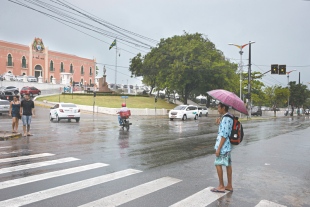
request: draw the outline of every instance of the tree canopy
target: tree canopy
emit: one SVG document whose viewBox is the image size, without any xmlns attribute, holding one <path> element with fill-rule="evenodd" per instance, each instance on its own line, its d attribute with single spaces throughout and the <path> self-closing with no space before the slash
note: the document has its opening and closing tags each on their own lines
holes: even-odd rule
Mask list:
<svg viewBox="0 0 310 207">
<path fill-rule="evenodd" d="M 160 43 L 148 53 L 143 56 L 140 53 L 130 60 L 130 70 L 133 76 L 143 76 L 143 83 L 153 87 L 151 88 L 166 89 L 178 92 L 186 105 L 190 93 L 202 94 L 206 94 L 207 91 L 215 89 L 226 89 L 236 93 L 237 94 L 239 90 L 239 81 L 238 76 L 236 73 L 237 65 L 227 60 L 222 52 L 216 48 L 214 44 L 209 39 L 198 33 L 192 34 L 185 33 L 180 36 L 175 36 L 165 39 L 161 39 Z"/>
</svg>

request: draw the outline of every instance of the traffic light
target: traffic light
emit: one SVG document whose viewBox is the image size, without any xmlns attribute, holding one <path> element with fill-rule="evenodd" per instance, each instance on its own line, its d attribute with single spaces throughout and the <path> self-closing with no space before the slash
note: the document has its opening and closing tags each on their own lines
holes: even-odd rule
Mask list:
<svg viewBox="0 0 310 207">
<path fill-rule="evenodd" d="M 286 73 L 286 65 L 279 65 L 279 75 L 285 75 Z"/>
<path fill-rule="evenodd" d="M 271 67 L 271 74 L 279 74 L 279 69 L 277 64 L 272 64 Z"/>
</svg>

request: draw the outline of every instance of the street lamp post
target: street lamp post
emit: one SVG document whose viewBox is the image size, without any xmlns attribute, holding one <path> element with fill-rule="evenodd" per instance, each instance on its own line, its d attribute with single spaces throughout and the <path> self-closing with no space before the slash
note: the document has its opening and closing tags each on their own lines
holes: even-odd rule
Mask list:
<svg viewBox="0 0 310 207">
<path fill-rule="evenodd" d="M 256 43 L 253 41 L 249 41 L 249 58 L 248 73 L 248 94 L 249 98 L 248 96 L 249 102 L 249 117 L 251 120 L 251 113 L 252 109 L 251 102 L 251 44 Z"/>
<path fill-rule="evenodd" d="M 289 80 L 289 74 L 294 71 L 298 71 L 295 69 L 293 70 L 292 70 L 288 72 L 287 73 L 288 87 L 288 89 L 290 89 Z M 289 109 L 289 101 L 290 93 L 288 96 L 288 111 Z"/>
<path fill-rule="evenodd" d="M 239 67 L 240 79 L 240 99 L 244 100 L 242 98 L 242 78 L 243 68 L 242 55 L 243 53 L 242 49 L 249 44 L 239 45 L 231 43 L 228 44 L 231 45 L 238 47 L 240 50 L 239 49 L 240 59 Z"/>
</svg>

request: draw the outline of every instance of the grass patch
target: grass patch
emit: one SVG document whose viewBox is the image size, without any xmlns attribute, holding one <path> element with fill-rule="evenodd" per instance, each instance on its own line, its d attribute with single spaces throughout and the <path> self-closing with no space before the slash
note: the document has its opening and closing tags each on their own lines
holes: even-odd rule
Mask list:
<svg viewBox="0 0 310 207">
<path fill-rule="evenodd" d="M 154 97 L 141 97 L 129 96 L 127 100 L 126 98 L 126 102 L 128 108 L 154 108 L 155 106 Z M 106 96 L 97 96 L 95 99 L 96 102 L 96 106 L 112 108 L 120 108 L 122 103 L 125 101 L 125 99 L 122 99 L 121 96 L 108 96 L 104 95 Z M 73 95 L 69 94 L 63 95 L 64 94 L 60 95 L 60 102 L 71 103 L 73 103 L 81 105 L 88 105 L 92 106 L 93 104 L 93 96 Z M 177 105 L 168 103 L 164 100 L 160 99 L 159 98 L 156 104 L 156 108 L 160 109 L 163 108 L 168 109 L 172 109 Z M 59 102 L 59 95 L 52 95 L 54 96 L 50 96 L 40 97 L 35 100 L 40 101 L 41 101 L 45 100 L 49 102 Z"/>
</svg>

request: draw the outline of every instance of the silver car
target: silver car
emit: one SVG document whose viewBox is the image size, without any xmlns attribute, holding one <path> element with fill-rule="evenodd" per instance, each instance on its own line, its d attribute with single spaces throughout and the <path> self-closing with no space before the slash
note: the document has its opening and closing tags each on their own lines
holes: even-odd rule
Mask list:
<svg viewBox="0 0 310 207">
<path fill-rule="evenodd" d="M 18 88 L 14 86 L 2 86 L 1 88 L 0 86 L 0 91 L 3 92 L 13 92 L 14 94 L 18 94 L 19 92 L 19 88 Z"/>
<path fill-rule="evenodd" d="M 10 102 L 6 100 L 0 100 L 0 115 L 2 115 L 2 113 L 9 113 L 10 106 Z"/>
</svg>

